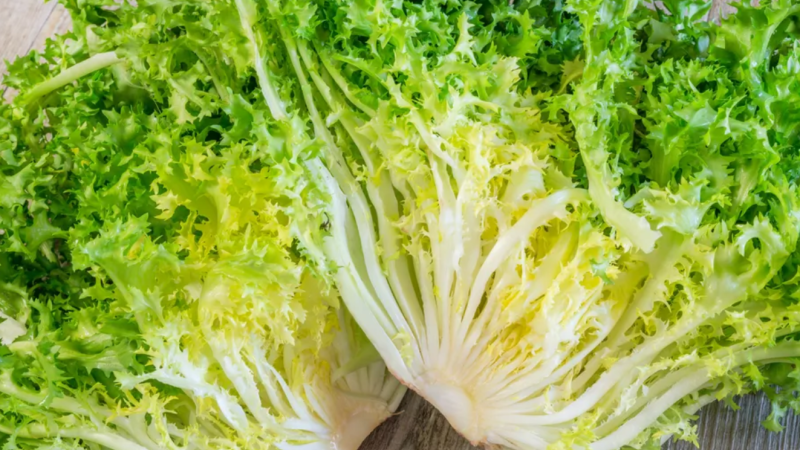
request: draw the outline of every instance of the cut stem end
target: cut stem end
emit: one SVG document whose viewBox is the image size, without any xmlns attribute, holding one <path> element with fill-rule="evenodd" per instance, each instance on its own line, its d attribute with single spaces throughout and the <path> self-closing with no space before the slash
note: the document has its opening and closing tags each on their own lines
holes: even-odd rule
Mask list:
<svg viewBox="0 0 800 450">
<path fill-rule="evenodd" d="M 482 426 L 478 409 L 480 405 L 476 405 L 473 397 L 461 387 L 443 383 L 430 383 L 418 387 L 420 394 L 430 402 L 436 409 L 440 411 L 455 429 L 474 445 L 480 445 L 486 443 L 487 439 L 486 431 Z"/>
<path fill-rule="evenodd" d="M 358 450 L 362 442 L 368 437 L 371 432 L 390 416 L 390 412 L 386 409 L 372 408 L 356 410 L 340 424 L 334 432 L 331 440 L 332 446 L 332 450 Z"/>
</svg>

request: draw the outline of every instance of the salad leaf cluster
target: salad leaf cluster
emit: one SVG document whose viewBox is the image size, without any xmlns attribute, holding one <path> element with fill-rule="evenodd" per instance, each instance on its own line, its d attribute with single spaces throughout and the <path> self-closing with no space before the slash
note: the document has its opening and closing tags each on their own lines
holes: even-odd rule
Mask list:
<svg viewBox="0 0 800 450">
<path fill-rule="evenodd" d="M 774 405 L 765 427 L 777 431 L 788 408 L 798 409 L 800 176 L 800 5 L 792 0 L 730 5 L 694 0 L 667 0 L 647 5 L 634 0 L 311 0 L 149 0 L 119 4 L 111 0 L 64 0 L 75 21 L 74 30 L 11 64 L 4 83 L 20 93 L 0 110 L 0 424 L 7 448 L 323 448 L 356 448 L 370 430 L 396 409 L 407 385 L 432 403 L 473 443 L 518 450 L 656 448 L 671 436 L 696 442 L 694 413 L 709 402 L 763 389 Z"/>
<path fill-rule="evenodd" d="M 217 10 L 230 15 L 208 26 L 233 45 L 246 38 L 234 10 L 222 3 L 173 5 L 168 15 L 158 3 L 109 9 L 111 2 L 92 5 L 69 2 L 76 31 L 49 41 L 45 50 L 22 57 L 11 64 L 4 83 L 20 92 L 11 104 L 0 105 L 0 203 L 0 261 L 2 310 L 0 372 L 0 429 L 3 448 L 213 449 L 355 449 L 369 432 L 396 409 L 405 390 L 387 371 L 367 339 L 340 304 L 336 290 L 305 259 L 292 236 L 314 198 L 324 202 L 324 195 L 303 184 L 293 162 L 311 142 L 296 142 L 281 123 L 252 109 L 262 96 L 249 82 L 249 54 L 243 50 L 238 67 L 219 61 L 213 66 L 223 97 L 202 92 L 215 86 L 191 48 L 201 49 L 216 36 L 178 37 L 178 27 L 191 28 L 195 17 L 213 17 Z M 258 128 L 262 140 L 244 141 L 240 136 Z"/>
<path fill-rule="evenodd" d="M 323 239 L 322 254 L 337 267 L 336 280 L 343 299 L 395 375 L 434 404 L 462 434 L 475 443 L 522 449 L 650 447 L 673 435 L 694 441 L 693 413 L 707 402 L 770 386 L 775 411 L 766 424 L 774 430 L 788 406 L 796 406 L 793 376 L 796 355 L 798 196 L 795 162 L 797 149 L 797 5 L 788 1 L 741 7 L 718 25 L 706 21 L 714 4 L 670 1 L 648 8 L 635 2 L 578 1 L 566 3 L 448 3 L 347 5 L 333 1 L 317 8 L 314 33 L 279 25 L 315 134 L 327 144 L 311 175 L 332 197 L 324 216 L 331 219 L 331 234 Z M 299 16 L 292 2 L 271 2 L 260 17 L 288 25 Z M 542 81 L 543 60 L 553 60 L 560 68 L 548 84 Z"/>
</svg>

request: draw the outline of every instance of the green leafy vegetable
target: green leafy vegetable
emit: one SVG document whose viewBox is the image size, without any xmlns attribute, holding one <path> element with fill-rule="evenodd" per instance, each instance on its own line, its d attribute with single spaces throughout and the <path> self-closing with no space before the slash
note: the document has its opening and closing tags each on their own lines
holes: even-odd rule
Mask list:
<svg viewBox="0 0 800 450">
<path fill-rule="evenodd" d="M 14 62 L 4 82 L 20 91 L 13 103 L 0 105 L 0 275 L 0 341 L 0 441 L 6 449 L 58 448 L 161 449 L 356 449 L 369 432 L 396 409 L 405 390 L 386 370 L 372 346 L 339 301 L 338 294 L 299 249 L 293 230 L 303 228 L 312 200 L 325 201 L 325 194 L 302 186 L 296 160 L 305 147 L 290 134 L 291 126 L 264 114 L 263 95 L 250 85 L 252 55 L 242 48 L 235 55 L 205 44 L 206 40 L 238 46 L 246 41 L 235 11 L 228 4 L 174 3 L 167 11 L 160 2 L 108 9 L 105 2 L 65 2 L 72 10 L 76 31 L 49 42 L 43 53 L 33 53 Z"/>
<path fill-rule="evenodd" d="M 284 48 L 262 47 L 265 61 L 283 61 L 265 77 L 269 84 L 295 86 L 302 98 L 281 97 L 285 108 L 303 110 L 321 147 L 318 160 L 305 160 L 309 175 L 332 198 L 318 217 L 330 232 L 320 241 L 303 241 L 310 253 L 336 268 L 335 281 L 348 307 L 393 373 L 431 402 L 472 442 L 523 449 L 650 447 L 671 435 L 694 441 L 693 413 L 705 403 L 777 384 L 770 428 L 794 401 L 795 382 L 766 375 L 775 366 L 792 368 L 798 355 L 796 306 L 798 215 L 795 121 L 775 115 L 794 116 L 798 83 L 795 11 L 791 1 L 741 9 L 718 26 L 702 21 L 712 4 L 667 1 L 655 11 L 632 2 L 578 1 L 564 4 L 543 2 L 314 2 L 312 19 L 293 2 L 259 2 L 257 29 L 281 41 Z"/>
<path fill-rule="evenodd" d="M 0 109 L 0 223 L 2 427 L 9 448 L 92 444 L 116 448 L 352 448 L 397 406 L 406 384 L 433 403 L 459 432 L 475 443 L 522 450 L 656 448 L 670 436 L 696 442 L 694 413 L 712 401 L 763 389 L 774 404 L 764 426 L 776 431 L 789 408 L 797 409 L 800 310 L 798 289 L 800 62 L 798 6 L 790 0 L 722 8 L 718 2 L 675 0 L 643 5 L 636 1 L 279 0 L 141 1 L 134 7 L 103 0 L 69 1 L 76 31 L 13 63 L 5 82 L 21 94 Z"/>
</svg>

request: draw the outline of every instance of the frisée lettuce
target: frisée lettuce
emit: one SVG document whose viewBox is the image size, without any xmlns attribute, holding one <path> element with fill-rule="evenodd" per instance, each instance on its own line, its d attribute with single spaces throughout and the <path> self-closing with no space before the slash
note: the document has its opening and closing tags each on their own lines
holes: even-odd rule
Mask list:
<svg viewBox="0 0 800 450">
<path fill-rule="evenodd" d="M 64 3 L 72 9 L 75 31 L 49 41 L 43 52 L 33 52 L 11 64 L 4 83 L 19 91 L 12 104 L 0 104 L 0 262 L 2 310 L 0 372 L 0 440 L 5 448 L 106 448 L 114 450 L 203 449 L 357 449 L 362 440 L 396 409 L 405 390 L 390 374 L 348 312 L 340 306 L 337 290 L 297 251 L 292 232 L 303 216 L 305 193 L 290 160 L 295 149 L 277 119 L 250 116 L 250 123 L 265 131 L 261 143 L 240 140 L 250 102 L 259 103 L 261 94 L 248 85 L 247 52 L 242 52 L 242 66 L 216 65 L 214 75 L 226 81 L 224 95 L 215 97 L 191 91 L 208 77 L 186 45 L 196 45 L 201 56 L 203 43 L 174 37 L 175 28 L 201 14 L 233 10 L 223 4 L 174 3 L 168 12 L 160 2 L 108 9 L 105 4 Z M 118 41 L 102 36 L 104 32 L 127 43 L 127 50 L 113 51 Z M 192 102 L 205 97 L 209 110 L 196 110 Z M 238 19 L 219 32 L 241 32 Z M 172 66 L 156 73 L 155 58 Z"/>
<path fill-rule="evenodd" d="M 800 313 L 798 306 L 800 55 L 797 5 L 787 0 L 721 7 L 719 2 L 674 0 L 645 4 L 636 1 L 278 0 L 146 0 L 126 5 L 104 0 L 68 0 L 76 31 L 13 63 L 4 83 L 20 92 L 11 104 L 0 107 L 0 229 L 2 432 L 18 447 L 99 445 L 114 448 L 352 448 L 397 407 L 406 385 L 431 401 L 470 442 L 498 448 L 543 450 L 657 448 L 670 436 L 696 442 L 695 412 L 711 401 L 762 390 L 774 406 L 764 426 L 777 431 L 788 408 L 797 408 Z"/>
<path fill-rule="evenodd" d="M 315 136 L 324 143 L 319 160 L 306 162 L 311 178 L 332 197 L 321 215 L 330 226 L 322 241 L 304 243 L 336 268 L 336 281 L 345 303 L 397 378 L 433 403 L 459 432 L 476 444 L 522 449 L 580 449 L 655 448 L 669 436 L 695 441 L 694 412 L 708 402 L 766 387 L 775 405 L 767 426 L 773 429 L 794 401 L 797 318 L 798 173 L 796 169 L 798 88 L 797 6 L 785 1 L 743 7 L 717 24 L 706 22 L 712 3 L 679 1 L 647 6 L 634 1 L 514 2 L 316 2 L 304 8 L 292 1 L 259 3 L 257 24 L 284 44 L 264 59 L 290 62 Z"/>
</svg>

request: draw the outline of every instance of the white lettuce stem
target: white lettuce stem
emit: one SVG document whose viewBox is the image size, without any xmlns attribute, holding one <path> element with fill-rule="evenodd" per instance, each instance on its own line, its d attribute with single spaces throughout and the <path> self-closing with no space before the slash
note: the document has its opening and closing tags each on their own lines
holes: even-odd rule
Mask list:
<svg viewBox="0 0 800 450">
<path fill-rule="evenodd" d="M 411 118 L 410 122 L 415 126 L 415 128 L 422 138 L 429 151 L 452 169 L 454 178 L 458 187 L 460 186 L 464 179 L 466 172 L 462 165 L 448 154 L 442 148 L 443 140 L 434 134 L 429 130 L 421 116 L 417 110 L 414 109 L 409 113 Z M 436 160 L 430 154 L 429 159 L 433 164 Z M 447 176 L 447 186 L 450 186 L 449 176 Z M 414 104 L 404 99 L 404 101 L 410 105 Z"/>
<path fill-rule="evenodd" d="M 370 338 L 383 353 L 393 350 L 397 353 L 391 340 L 397 333 L 394 323 L 403 323 L 404 319 L 393 300 L 385 299 L 381 301 L 375 298 L 373 286 L 365 282 L 357 269 L 357 262 L 350 258 L 351 251 L 347 236 L 347 229 L 343 228 L 344 224 L 350 220 L 346 205 L 331 208 L 335 217 L 334 224 L 333 240 L 329 239 L 325 245 L 330 248 L 328 252 L 340 266 L 337 277 L 344 298 L 361 298 L 368 302 L 370 307 L 368 311 L 350 306 L 356 316 L 367 314 L 371 317 L 360 317 L 359 321 Z M 286 46 L 294 69 L 299 79 L 304 97 L 317 133 L 328 145 L 333 157 L 330 169 L 337 179 L 335 185 L 331 184 L 332 179 L 329 173 L 314 161 L 310 161 L 309 167 L 323 183 L 327 184 L 332 197 L 337 198 L 341 194 L 340 187 L 346 189 L 347 199 L 352 205 L 361 206 L 357 224 L 362 243 L 367 245 L 374 256 L 374 238 L 370 239 L 372 222 L 363 214 L 368 209 L 364 200 L 359 197 L 360 191 L 353 187 L 355 183 L 348 171 L 345 163 L 316 110 L 307 80 L 301 66 L 294 41 L 284 33 L 282 37 Z M 400 374 L 405 370 L 404 364 L 398 359 L 391 367 Z M 241 14 L 246 15 L 245 8 L 241 0 L 236 0 Z M 367 323 L 375 323 L 375 318 L 380 329 L 363 325 Z M 371 271 L 377 270 L 377 265 L 363 264 Z M 263 90 L 267 85 L 268 79 L 260 77 Z M 394 317 L 395 321 L 389 321 L 385 307 L 389 307 L 388 313 Z M 275 10 L 275 5 L 270 1 L 269 7 Z"/>
<path fill-rule="evenodd" d="M 524 398 L 557 380 L 582 361 L 586 355 L 602 342 L 611 328 L 610 324 L 616 322 L 619 313 L 608 316 L 609 324 L 601 328 L 596 337 L 579 352 L 571 357 L 568 362 L 562 365 L 563 361 L 569 356 L 569 351 L 560 352 L 558 357 L 549 357 L 547 365 L 540 365 L 541 359 L 532 358 L 526 353 L 517 355 L 515 360 L 507 365 L 508 374 L 502 377 L 502 381 L 495 386 L 495 390 L 485 392 L 487 397 L 498 397 L 500 392 L 503 392 L 502 398 L 509 404 L 517 403 L 519 398 Z M 573 247 L 574 241 L 578 236 L 578 227 L 572 226 L 562 234 L 554 247 L 543 259 L 533 274 L 533 280 L 526 285 L 524 302 L 526 311 L 530 307 L 529 303 L 542 297 L 562 273 L 561 269 L 565 259 Z M 541 349 L 543 343 L 530 351 L 535 354 L 542 354 Z M 479 352 L 478 347 L 472 352 Z"/>
<path fill-rule="evenodd" d="M 100 445 L 111 450 L 151 450 L 159 448 L 154 442 L 152 446 L 145 447 L 133 441 L 126 439 L 119 434 L 107 429 L 86 425 L 74 428 L 66 428 L 59 430 L 52 431 L 41 424 L 33 424 L 15 429 L 5 426 L 0 426 L 0 432 L 9 435 L 15 435 L 20 438 L 31 439 L 56 438 L 79 439 Z"/>
<path fill-rule="evenodd" d="M 702 368 L 686 376 L 671 387 L 659 398 L 651 402 L 635 416 L 627 421 L 613 432 L 590 445 L 592 450 L 613 450 L 629 443 L 674 404 L 715 378 L 714 374 L 707 368 Z M 735 367 L 752 362 L 789 357 L 797 357 L 800 353 L 800 343 L 788 341 L 771 348 L 761 348 L 742 351 L 729 358 L 731 363 Z"/>
<path fill-rule="evenodd" d="M 627 422 L 608 436 L 592 444 L 590 448 L 594 450 L 613 450 L 621 447 L 632 440 L 642 431 L 653 422 L 675 403 L 687 395 L 703 386 L 709 380 L 708 369 L 700 369 L 679 380 L 661 397 L 651 403 L 645 409 L 632 419 Z"/>
<path fill-rule="evenodd" d="M 532 416 L 530 423 L 541 424 L 553 424 L 566 422 L 574 419 L 592 408 L 634 368 L 652 359 L 662 349 L 679 338 L 685 333 L 677 333 L 669 337 L 649 341 L 638 348 L 628 356 L 615 363 L 610 369 L 603 373 L 597 381 L 584 391 L 576 401 L 572 402 L 562 409 L 552 414 L 539 414 Z"/>
<path fill-rule="evenodd" d="M 582 372 L 576 379 L 573 385 L 575 389 L 581 389 L 594 375 L 602 365 L 602 360 L 607 356 L 604 350 L 617 348 L 625 338 L 625 334 L 642 313 L 648 312 L 656 300 L 658 291 L 663 288 L 669 273 L 682 255 L 681 243 L 683 238 L 673 233 L 667 233 L 661 240 L 651 259 L 652 263 L 648 266 L 650 275 L 643 286 L 635 295 L 631 303 L 626 307 L 622 316 L 615 326 L 608 339 L 584 367 Z M 645 304 L 650 306 L 645 308 Z"/>
<path fill-rule="evenodd" d="M 468 329 L 477 332 L 483 332 L 485 316 L 473 319 L 486 289 L 486 285 L 494 272 L 520 242 L 529 237 L 534 230 L 561 214 L 566 214 L 565 208 L 569 204 L 585 200 L 585 191 L 577 189 L 567 189 L 558 191 L 543 199 L 535 200 L 527 212 L 509 230 L 500 237 L 483 263 L 473 282 L 466 308 L 461 320 L 464 325 L 457 331 L 456 339 L 463 340 L 467 337 Z M 488 307 L 484 310 L 492 310 L 493 308 Z"/>
<path fill-rule="evenodd" d="M 532 419 L 531 423 L 544 424 L 553 424 L 572 420 L 590 409 L 621 380 L 623 376 L 634 367 L 651 362 L 661 351 L 705 322 L 716 316 L 731 305 L 740 301 L 747 296 L 747 292 L 736 286 L 719 282 L 708 281 L 710 288 L 706 291 L 706 297 L 710 299 L 710 309 L 703 313 L 685 317 L 664 333 L 649 339 L 637 347 L 626 356 L 618 361 L 607 371 L 590 387 L 585 389 L 577 401 L 571 403 L 563 409 L 554 413 Z"/>
<path fill-rule="evenodd" d="M 309 169 L 312 173 L 330 193 L 332 201 L 329 210 L 332 215 L 332 222 L 331 237 L 325 241 L 326 251 L 339 266 L 336 272 L 337 286 L 349 310 L 381 355 L 389 368 L 394 374 L 402 379 L 410 379 L 410 373 L 392 340 L 392 336 L 387 333 L 387 325 L 380 321 L 386 318 L 381 315 L 381 311 L 375 309 L 376 305 L 371 293 L 367 290 L 349 257 L 349 252 L 344 227 L 347 211 L 345 198 L 338 185 L 321 161 L 316 160 L 309 162 Z"/>
<path fill-rule="evenodd" d="M 385 263 L 389 283 L 393 293 L 405 316 L 411 329 L 413 338 L 418 339 L 422 332 L 423 315 L 415 295 L 410 272 L 406 260 L 400 257 L 402 250 L 400 240 L 395 225 L 390 222 L 389 217 L 399 217 L 399 209 L 387 175 L 384 171 L 381 175 L 381 186 L 377 187 L 370 183 L 366 187 L 375 208 L 378 219 L 379 233 L 383 251 L 389 256 L 383 259 Z"/>
<path fill-rule="evenodd" d="M 607 163 L 608 156 L 604 141 L 595 142 L 592 138 L 602 132 L 602 120 L 596 120 L 597 113 L 594 108 L 598 101 L 594 96 L 595 92 L 581 85 L 573 94 L 582 105 L 569 115 L 575 129 L 575 138 L 578 144 L 581 158 L 586 168 L 586 174 L 589 184 L 589 193 L 595 205 L 601 212 L 605 221 L 616 229 L 618 233 L 625 237 L 636 247 L 646 253 L 651 252 L 660 236 L 660 232 L 652 230 L 650 225 L 645 218 L 637 215 L 625 208 L 615 197 L 612 190 L 614 186 L 613 178 Z M 587 47 L 587 54 L 591 51 Z M 597 129 L 599 122 L 601 129 Z"/>
<path fill-rule="evenodd" d="M 537 371 L 529 372 L 522 368 L 522 376 L 509 377 L 510 381 L 500 385 L 502 388 L 497 390 L 496 395 L 503 400 L 499 407 L 508 412 L 516 413 L 529 412 L 532 408 L 526 408 L 524 402 L 520 402 L 519 398 L 526 398 L 557 382 L 569 372 L 581 363 L 583 359 L 599 345 L 605 339 L 606 334 L 600 333 L 578 353 L 568 359 L 566 363 L 562 364 L 555 370 L 546 375 Z M 519 367 L 523 367 L 520 362 Z"/>
<path fill-rule="evenodd" d="M 18 387 L 11 379 L 11 373 L 7 371 L 3 371 L 0 375 L 0 392 L 11 397 L 14 397 L 31 404 L 41 404 L 47 399 L 47 392 L 32 392 L 26 391 Z M 93 413 L 99 413 L 105 416 L 109 416 L 111 412 L 102 407 L 96 406 L 91 411 L 86 409 L 85 405 L 73 398 L 69 397 L 57 396 L 52 399 L 49 405 L 53 410 L 80 415 L 89 416 Z"/>
<path fill-rule="evenodd" d="M 267 62 L 261 53 L 260 45 L 257 34 L 253 27 L 257 20 L 253 15 L 256 5 L 249 2 L 252 0 L 235 0 L 235 2 L 240 19 L 242 28 L 250 43 L 255 58 L 253 64 L 256 71 L 257 79 L 266 103 L 269 108 L 272 115 L 277 121 L 283 121 L 288 119 L 285 106 L 271 82 L 266 67 Z"/>
<path fill-rule="evenodd" d="M 431 256 L 420 246 L 418 245 L 416 259 L 414 266 L 424 312 L 425 330 L 424 340 L 419 344 L 424 347 L 422 351 L 423 357 L 423 363 L 427 368 L 442 363 L 439 359 L 440 339 L 441 334 L 439 328 L 438 313 L 436 295 L 433 280 L 431 276 L 433 269 L 430 262 Z"/>
<path fill-rule="evenodd" d="M 350 102 L 366 114 L 371 117 L 375 116 L 376 112 L 371 108 L 367 106 L 357 98 L 349 88 L 347 82 L 328 57 L 319 47 L 315 47 L 315 50 L 327 72 L 328 72 L 336 84 Z M 301 55 L 302 53 L 302 46 L 301 48 Z"/>
<path fill-rule="evenodd" d="M 391 188 L 391 182 L 385 170 L 376 174 L 376 165 L 369 150 L 370 143 L 356 131 L 356 118 L 337 100 L 335 92 L 316 72 L 308 70 L 312 80 L 331 110 L 342 111 L 339 121 L 355 144 L 367 167 L 370 178 L 381 177 L 377 183 L 367 182 L 366 188 L 371 204 L 375 209 L 382 251 L 390 257 L 384 259 L 391 288 L 409 324 L 414 338 L 419 340 L 422 323 L 422 312 L 414 298 L 413 281 L 404 260 L 393 256 L 401 254 L 400 239 L 395 227 L 389 220 L 390 217 L 399 217 L 399 207 L 394 193 Z M 297 45 L 306 67 L 312 67 L 313 63 L 305 42 L 299 41 Z"/>
<path fill-rule="evenodd" d="M 296 398 L 284 379 L 267 360 L 266 353 L 263 349 L 260 343 L 253 337 L 254 361 L 256 372 L 262 385 L 263 385 L 273 407 L 277 409 L 279 413 L 286 417 L 294 415 L 302 420 L 311 421 L 312 417 L 307 408 L 306 404 Z"/>
<path fill-rule="evenodd" d="M 86 429 L 77 429 L 73 430 L 65 430 L 58 433 L 61 436 L 80 439 L 95 443 L 112 450 L 147 450 L 146 448 L 132 441 L 122 438 L 116 433 L 105 431 Z"/>
<path fill-rule="evenodd" d="M 687 317 L 663 334 L 648 340 L 638 346 L 627 356 L 619 360 L 588 388 L 584 390 L 580 397 L 559 411 L 545 415 L 531 415 L 531 424 L 552 424 L 561 423 L 572 420 L 592 408 L 615 386 L 635 367 L 651 362 L 663 349 L 675 342 L 730 305 L 741 300 L 746 293 L 740 293 L 736 296 L 732 291 L 724 294 L 711 295 L 713 299 L 721 295 L 726 298 L 726 302 L 720 302 L 715 305 L 718 309 L 702 314 Z"/>
<path fill-rule="evenodd" d="M 220 298 L 226 298 L 229 294 L 229 289 L 222 276 L 212 274 L 205 280 L 198 304 L 198 313 L 200 321 L 200 328 L 208 343 L 213 356 L 226 376 L 231 382 L 239 397 L 255 419 L 262 427 L 272 430 L 277 429 L 277 423 L 261 402 L 262 394 L 251 369 L 250 365 L 246 363 L 243 357 L 243 351 L 251 341 L 242 339 L 237 342 L 234 337 L 229 336 L 224 332 L 216 331 L 208 319 L 215 307 L 214 303 Z"/>
<path fill-rule="evenodd" d="M 313 99 L 313 94 L 298 57 L 297 47 L 293 39 L 281 28 L 282 36 L 301 87 L 306 105 L 314 125 L 315 133 L 326 143 L 334 160 L 329 163 L 329 168 L 347 197 L 348 203 L 351 207 L 363 252 L 364 264 L 370 284 L 364 284 L 372 291 L 379 307 L 392 321 L 383 321 L 388 331 L 391 336 L 397 335 L 399 331 L 408 332 L 409 328 L 405 318 L 399 308 L 389 285 L 384 275 L 380 272 L 381 267 L 377 258 L 375 231 L 371 212 L 360 188 L 350 173 L 343 157 L 328 129 L 323 122 Z"/>
<path fill-rule="evenodd" d="M 604 436 L 614 430 L 630 416 L 649 404 L 655 397 L 659 396 L 671 387 L 677 382 L 704 365 L 704 360 L 717 361 L 728 361 L 732 367 L 727 368 L 732 371 L 736 367 L 730 355 L 738 355 L 753 350 L 746 344 L 739 344 L 734 346 L 720 349 L 698 361 L 693 361 L 686 366 L 680 367 L 666 365 L 647 374 L 648 378 L 652 378 L 661 372 L 670 371 L 649 385 L 643 383 L 625 388 L 628 389 L 634 388 L 642 391 L 634 403 L 625 407 L 619 407 L 609 419 L 595 430 L 595 436 Z M 743 360 L 743 364 L 749 361 Z"/>
<path fill-rule="evenodd" d="M 432 166 L 432 172 L 438 195 L 439 216 L 429 215 L 428 222 L 433 259 L 436 265 L 430 273 L 434 274 L 434 292 L 439 301 L 423 302 L 427 324 L 433 326 L 428 328 L 425 343 L 431 352 L 438 352 L 441 348 L 449 355 L 446 349 L 450 346 L 451 328 L 456 320 L 450 305 L 450 292 L 456 277 L 458 261 L 462 251 L 463 240 L 460 235 L 460 210 L 456 209 L 455 196 L 450 182 L 451 178 L 446 169 L 436 162 L 441 159 L 451 169 L 458 184 L 464 177 L 464 168 L 449 155 L 442 151 L 443 141 L 432 133 L 425 125 L 417 111 L 412 111 L 412 123 L 422 137 L 429 152 L 428 156 Z M 331 99 L 330 86 L 320 86 L 319 77 L 312 76 L 323 98 Z M 407 306 L 403 312 L 411 319 L 416 316 L 415 311 L 411 311 L 411 307 Z M 367 153 L 360 148 L 369 169 L 371 166 Z M 395 300 L 402 305 L 412 305 L 410 301 L 401 299 Z M 358 139 L 355 133 L 348 131 L 358 146 Z M 304 47 L 300 44 L 300 55 L 304 54 Z M 343 89 L 347 98 L 352 98 L 347 90 Z M 393 95 L 403 97 L 399 92 L 393 91 Z M 421 339 L 420 333 L 414 333 L 415 338 Z M 401 102 L 411 104 L 404 97 Z M 412 327 L 415 332 L 417 327 L 412 322 Z M 307 66 L 310 59 L 306 55 Z M 435 311 L 431 318 L 429 314 Z"/>
<path fill-rule="evenodd" d="M 672 370 L 651 385 L 633 386 L 631 387 L 641 390 L 641 394 L 636 397 L 636 401 L 631 405 L 624 407 L 618 407 L 618 410 L 614 412 L 606 422 L 596 428 L 594 432 L 595 436 L 605 436 L 617 428 L 626 421 L 629 417 L 637 412 L 651 403 L 653 399 L 659 396 L 672 387 L 678 382 L 688 377 L 691 373 L 695 373 L 702 364 L 697 363 L 679 369 L 666 367 L 662 370 Z M 658 375 L 655 371 L 652 376 Z M 713 355 L 716 356 L 726 356 L 724 355 Z"/>
<path fill-rule="evenodd" d="M 450 306 L 451 290 L 455 268 L 459 254 L 455 240 L 458 234 L 454 230 L 462 225 L 455 222 L 456 215 L 455 208 L 456 199 L 451 182 L 451 178 L 444 165 L 434 156 L 428 154 L 437 193 L 438 207 L 438 215 L 434 214 L 428 222 L 429 226 L 429 235 L 433 265 L 431 272 L 435 288 L 435 307 L 437 321 L 439 328 L 439 348 L 444 350 L 444 340 L 449 337 L 452 313 Z"/>
<path fill-rule="evenodd" d="M 666 230 L 658 243 L 658 247 L 650 260 L 650 275 L 644 286 L 639 290 L 610 335 L 607 346 L 613 348 L 618 346 L 624 338 L 624 334 L 634 323 L 642 313 L 646 313 L 651 311 L 656 301 L 660 299 L 658 292 L 664 289 L 671 272 L 675 271 L 675 266 L 683 255 L 684 251 L 683 245 L 685 240 L 684 236 Z"/>
<path fill-rule="evenodd" d="M 118 427 L 124 430 L 147 448 L 151 450 L 158 450 L 159 446 L 148 440 L 146 430 L 142 434 L 141 429 L 144 423 L 138 424 L 126 416 L 115 416 L 114 412 L 89 399 L 82 402 L 72 397 L 54 397 L 50 402 L 48 408 L 52 410 L 84 417 L 95 422 L 109 421 Z M 34 405 L 42 404 L 47 397 L 47 393 L 33 393 L 24 391 L 11 381 L 10 373 L 4 372 L 0 377 L 0 392 L 12 397 Z"/>
<path fill-rule="evenodd" d="M 97 54 L 64 70 L 54 77 L 38 84 L 22 96 L 22 100 L 27 103 L 39 98 L 80 78 L 99 70 L 115 64 L 123 60 L 112 51 Z"/>
<path fill-rule="evenodd" d="M 475 183 L 469 176 L 458 193 L 456 211 L 460 224 L 457 228 L 460 254 L 458 259 L 455 263 L 455 274 L 454 286 L 451 303 L 451 311 L 449 321 L 451 322 L 450 331 L 444 338 L 445 352 L 448 367 L 453 367 L 462 363 L 458 360 L 462 343 L 452 337 L 454 335 L 453 331 L 463 326 L 462 321 L 463 310 L 466 306 L 471 286 L 482 260 L 482 243 L 481 234 L 482 228 L 477 213 L 479 208 L 471 188 Z"/>
</svg>

